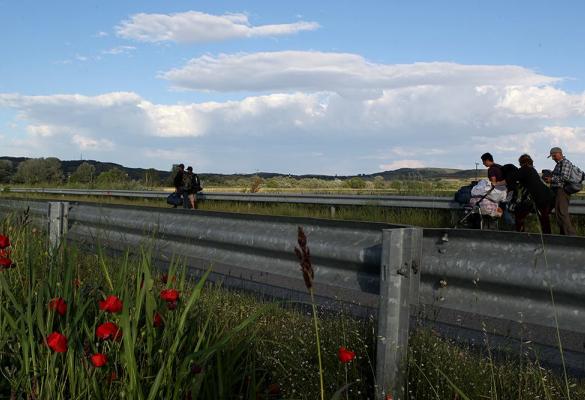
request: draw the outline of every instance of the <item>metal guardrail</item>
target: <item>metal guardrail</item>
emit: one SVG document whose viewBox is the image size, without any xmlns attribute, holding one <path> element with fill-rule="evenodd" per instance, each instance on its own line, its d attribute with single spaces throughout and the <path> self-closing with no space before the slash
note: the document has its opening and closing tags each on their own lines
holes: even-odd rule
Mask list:
<svg viewBox="0 0 585 400">
<path fill-rule="evenodd" d="M 547 353 L 542 357 L 557 365 L 561 363 L 557 333 L 565 351 L 565 365 L 579 375 L 585 375 L 585 238 L 506 232 L 448 229 L 424 229 L 423 252 L 423 267 L 421 271 L 420 298 L 422 318 L 446 325 L 452 336 L 463 328 L 480 334 L 475 337 L 485 338 L 485 332 L 504 337 L 533 342 L 539 346 L 539 351 Z"/>
<path fill-rule="evenodd" d="M 274 296 L 304 300 L 309 298 L 294 250 L 297 243 L 298 226 L 302 227 L 308 239 L 315 276 L 315 290 L 320 303 L 330 304 L 344 302 L 346 306 L 368 310 L 382 316 L 378 321 L 376 372 L 379 398 L 384 398 L 389 387 L 394 399 L 403 399 L 404 384 L 403 365 L 408 347 L 410 304 L 418 300 L 418 268 L 422 254 L 422 229 L 379 223 L 353 222 L 183 210 L 172 210 L 150 207 L 115 206 L 84 203 L 8 201 L 0 200 L 0 213 L 23 210 L 30 206 L 40 217 L 44 208 L 52 247 L 56 245 L 54 238 L 60 231 L 69 241 L 84 247 L 101 246 L 111 251 L 118 252 L 142 248 L 151 248 L 154 260 L 166 265 L 178 256 L 190 268 L 193 275 L 200 275 L 211 266 L 215 278 L 230 286 L 238 286 Z"/>
<path fill-rule="evenodd" d="M 222 192 L 215 192 L 209 193 L 201 192 L 196 195 L 199 200 L 225 201 L 257 203 L 314 204 L 334 206 L 367 206 L 453 210 L 460 210 L 462 206 L 450 197 L 416 196 L 382 196 L 360 195 L 320 195 L 298 194 L 275 194 L 257 193 L 251 194 Z M 165 198 L 171 193 L 163 191 L 102 190 L 88 189 L 11 188 L 9 192 L 20 193 L 40 193 L 66 195 L 99 196 L 134 198 Z M 572 200 L 569 210 L 571 214 L 580 215 L 585 215 L 585 200 Z"/>
<path fill-rule="evenodd" d="M 375 308 L 385 304 L 383 295 L 405 296 L 380 284 L 389 265 L 400 274 L 403 257 L 413 269 L 420 268 L 420 289 L 412 279 L 408 294 L 419 293 L 418 302 L 411 321 L 432 325 L 451 337 L 489 338 L 491 344 L 511 339 L 520 342 L 531 341 L 541 352 L 541 358 L 556 364 L 559 354 L 558 336 L 562 343 L 567 367 L 580 375 L 585 373 L 585 238 L 521 233 L 447 229 L 423 229 L 423 240 L 407 236 L 384 242 L 384 232 L 394 232 L 401 227 L 379 223 L 360 223 L 302 218 L 191 211 L 143 207 L 109 206 L 78 203 L 69 210 L 69 239 L 92 244 L 99 238 L 112 248 L 122 250 L 156 237 L 157 252 L 163 260 L 169 260 L 173 254 L 180 254 L 195 268 L 205 268 L 213 261 L 214 270 L 228 279 L 244 281 L 253 289 L 255 285 L 303 292 L 304 288 L 293 252 L 297 225 L 303 226 L 307 234 L 316 270 L 317 292 L 326 299 L 337 299 Z M 20 201 L 0 201 L 0 207 L 12 207 Z M 383 323 L 387 326 L 402 326 L 395 318 Z M 418 299 L 410 298 L 409 304 L 416 304 Z"/>
</svg>

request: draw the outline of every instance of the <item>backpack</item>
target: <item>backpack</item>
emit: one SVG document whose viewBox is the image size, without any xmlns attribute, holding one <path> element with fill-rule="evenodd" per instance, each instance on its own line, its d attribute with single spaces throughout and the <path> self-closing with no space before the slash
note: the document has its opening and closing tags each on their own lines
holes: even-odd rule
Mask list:
<svg viewBox="0 0 585 400">
<path fill-rule="evenodd" d="M 583 185 L 582 183 L 585 179 L 585 173 L 578 167 L 572 164 L 571 169 L 569 173 L 569 181 L 565 184 L 563 188 L 566 193 L 570 195 L 577 193 L 583 189 Z"/>
<path fill-rule="evenodd" d="M 167 204 L 175 206 L 178 206 L 182 204 L 183 202 L 182 198 L 181 197 L 178 193 L 174 192 L 175 193 L 171 193 L 167 198 Z"/>
<path fill-rule="evenodd" d="M 202 191 L 202 188 L 200 180 L 197 174 L 192 174 L 191 179 L 191 188 L 196 192 Z"/>
<path fill-rule="evenodd" d="M 474 185 L 473 183 L 462 187 L 458 189 L 454 196 L 454 200 L 458 203 L 462 205 L 465 205 L 469 203 L 471 199 L 472 195 L 471 196 L 471 191 Z"/>
<path fill-rule="evenodd" d="M 193 180 L 193 174 L 189 173 L 184 173 L 182 182 L 182 186 L 183 190 L 188 191 L 192 190 L 193 186 L 192 182 Z"/>
</svg>

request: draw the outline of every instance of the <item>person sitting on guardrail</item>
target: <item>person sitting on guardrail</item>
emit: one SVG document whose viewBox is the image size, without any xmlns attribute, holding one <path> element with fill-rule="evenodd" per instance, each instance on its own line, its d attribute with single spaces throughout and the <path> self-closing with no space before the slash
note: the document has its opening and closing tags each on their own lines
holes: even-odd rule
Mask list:
<svg viewBox="0 0 585 400">
<path fill-rule="evenodd" d="M 184 164 L 180 163 L 177 167 L 177 171 L 173 180 L 173 184 L 176 192 L 179 197 L 183 196 L 184 195 L 183 190 L 183 184 L 184 168 Z M 177 204 L 176 206 L 175 204 L 173 208 L 177 208 Z"/>
<path fill-rule="evenodd" d="M 582 184 L 584 176 L 583 172 L 570 161 L 563 156 L 562 148 L 554 147 L 550 150 L 548 158 L 552 158 L 556 164 L 551 176 L 545 178 L 546 182 L 551 184 L 551 188 L 555 193 L 555 214 L 561 235 L 575 235 L 576 231 L 572 224 L 569 212 L 570 196 L 582 189 Z"/>
<path fill-rule="evenodd" d="M 547 234 L 551 233 L 550 219 L 549 216 L 554 206 L 554 193 L 543 181 L 534 167 L 532 158 L 529 154 L 524 154 L 519 157 L 519 161 L 520 168 L 514 170 L 509 173 L 505 169 L 504 174 L 508 189 L 515 192 L 514 201 L 512 207 L 514 214 L 516 231 L 521 232 L 525 232 L 525 220 L 530 213 L 536 213 L 538 216 L 542 233 Z"/>
</svg>

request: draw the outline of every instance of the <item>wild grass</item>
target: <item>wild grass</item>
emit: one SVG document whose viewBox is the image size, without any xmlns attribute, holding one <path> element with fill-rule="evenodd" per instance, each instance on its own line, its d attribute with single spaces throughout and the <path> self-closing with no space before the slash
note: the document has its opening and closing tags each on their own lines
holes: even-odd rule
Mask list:
<svg viewBox="0 0 585 400">
<path fill-rule="evenodd" d="M 46 246 L 46 235 L 20 217 L 5 220 L 1 225 L 0 233 L 8 234 L 12 240 L 11 255 L 17 267 L 0 272 L 0 399 L 111 399 L 115 398 L 214 399 L 316 399 L 320 390 L 314 321 L 308 305 L 265 299 L 214 284 L 191 280 L 179 262 L 172 263 L 166 277 L 154 268 L 147 247 L 137 255 L 109 256 L 99 251 L 80 251 L 68 246 L 52 253 Z M 412 333 L 409 352 L 407 398 L 412 400 L 437 399 L 536 399 L 555 400 L 568 398 L 564 379 L 539 365 L 534 352 L 525 344 L 522 354 L 494 358 L 489 347 L 484 345 L 466 346 L 441 338 L 431 330 L 422 329 Z M 319 331 L 325 396 L 330 400 L 335 392 L 349 384 L 341 399 L 374 399 L 375 317 L 355 318 L 341 308 L 335 311 L 319 309 Z M 122 341 L 100 341 L 95 338 L 95 326 L 108 320 L 118 323 L 124 332 Z M 125 305 L 121 314 L 108 314 L 98 309 L 98 301 L 110 294 L 118 295 Z M 67 353 L 52 353 L 44 340 L 53 330 L 69 337 Z M 171 309 L 157 296 L 163 288 L 179 289 L 182 295 L 176 309 Z M 585 384 L 570 378 L 567 384 L 571 399 L 585 398 Z M 48 301 L 61 296 L 68 304 L 67 314 L 63 317 L 48 309 Z M 340 363 L 336 354 L 341 345 L 356 352 L 356 359 L 347 364 Z M 108 364 L 100 369 L 90 365 L 89 356 L 98 352 L 108 355 Z M 162 313 L 164 325 L 163 329 L 152 326 L 153 312 Z"/>
</svg>

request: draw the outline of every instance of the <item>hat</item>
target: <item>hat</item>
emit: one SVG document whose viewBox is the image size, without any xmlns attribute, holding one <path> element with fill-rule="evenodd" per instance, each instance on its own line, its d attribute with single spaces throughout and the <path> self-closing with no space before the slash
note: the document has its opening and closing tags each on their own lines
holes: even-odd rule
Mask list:
<svg viewBox="0 0 585 400">
<path fill-rule="evenodd" d="M 184 165 L 182 162 L 180 165 L 179 163 L 177 167 L 183 169 L 184 169 Z"/>
<path fill-rule="evenodd" d="M 554 147 L 550 149 L 550 152 L 548 157 L 546 158 L 550 158 L 553 154 L 558 153 L 562 153 L 562 149 L 558 147 Z"/>
<path fill-rule="evenodd" d="M 187 170 L 189 171 L 193 171 L 193 170 L 192 166 L 188 166 Z"/>
</svg>

